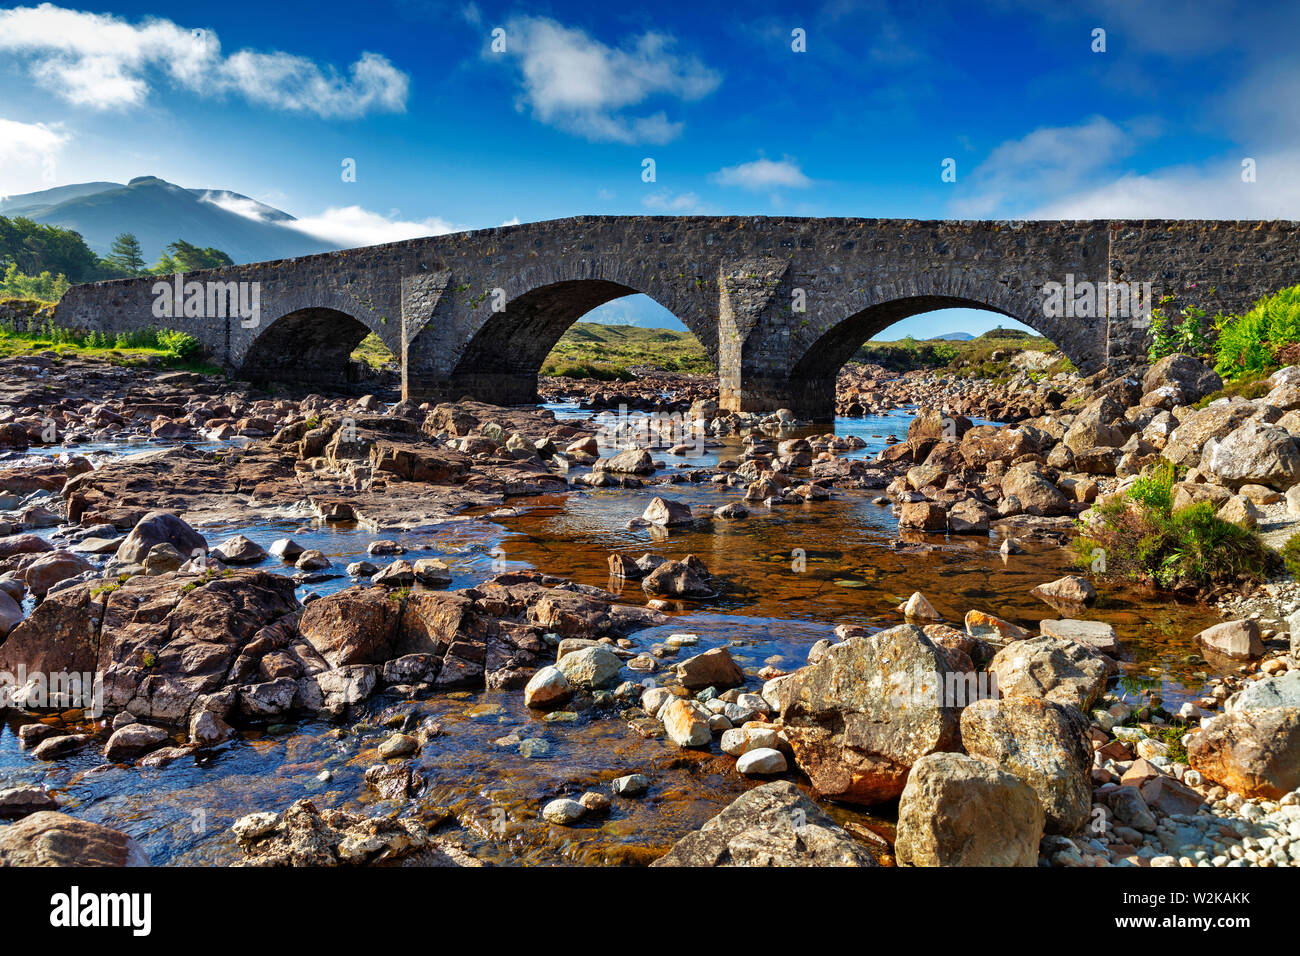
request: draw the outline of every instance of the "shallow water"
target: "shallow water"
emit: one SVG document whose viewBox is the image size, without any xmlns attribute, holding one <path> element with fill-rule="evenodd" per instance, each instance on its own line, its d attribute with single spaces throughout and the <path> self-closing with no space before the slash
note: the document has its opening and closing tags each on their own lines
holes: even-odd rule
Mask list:
<svg viewBox="0 0 1300 956">
<path fill-rule="evenodd" d="M 437 718 L 446 734 L 430 741 L 417 759 L 428 788 L 405 809 L 433 820 L 446 808 L 463 828 L 458 834 L 478 856 L 501 864 L 634 863 L 651 860 L 750 786 L 721 751 L 687 752 L 634 731 L 615 707 L 551 717 L 527 711 L 519 691 L 445 694 L 419 702 L 377 697 L 347 724 L 312 721 L 254 731 L 198 763 L 188 757 L 158 771 L 106 766 L 94 749 L 47 766 L 18 750 L 15 721 L 0 726 L 0 786 L 42 781 L 74 815 L 116 826 L 138 837 L 156 864 L 211 864 L 240 859 L 228 826 L 245 813 L 285 807 L 298 797 L 368 813 L 396 813 L 400 808 L 363 789 L 362 772 L 379 761 L 375 748 L 390 732 L 381 722 L 394 706 Z M 682 656 L 725 644 L 750 676 L 766 665 L 790 670 L 803 662 L 810 646 L 841 622 L 887 626 L 901 621 L 896 606 L 918 589 L 954 624 L 971 608 L 989 611 L 1031 628 L 1058 613 L 1028 594 L 1030 588 L 1068 571 L 1068 554 L 1051 546 L 1003 559 L 990 538 L 908 538 L 927 546 L 922 552 L 894 550 L 897 529 L 891 510 L 871 504 L 869 494 L 840 492 L 829 502 L 756 510 L 750 519 L 668 532 L 626 526 L 656 495 L 688 503 L 701 515 L 738 497 L 735 489 L 683 482 L 634 490 L 593 489 L 526 499 L 419 532 L 374 534 L 354 527 L 284 521 L 201 529 L 213 545 L 238 532 L 265 546 L 285 535 L 328 554 L 339 576 L 300 587 L 323 595 L 354 583 L 341 571 L 380 536 L 409 548 L 405 558 L 440 557 L 452 567 L 454 588 L 476 584 L 504 570 L 526 567 L 613 590 L 632 603 L 645 601 L 638 585 L 609 580 L 608 554 L 696 555 L 727 584 L 717 599 L 680 606 L 669 624 L 631 635 L 637 649 L 648 649 L 672 633 L 693 632 L 700 640 Z M 1124 685 L 1133 696 L 1145 687 L 1174 703 L 1200 685 L 1204 668 L 1190 637 L 1217 618 L 1205 609 L 1144 592 L 1107 588 L 1087 616 L 1114 623 L 1131 661 Z M 650 775 L 653 790 L 641 799 L 615 798 L 612 815 L 568 828 L 549 825 L 538 817 L 546 800 L 602 788 L 614 777 L 634 772 Z M 859 433 L 879 450 L 888 435 L 905 435 L 908 415 L 836 422 L 837 433 Z M 881 817 L 833 806 L 833 815 L 887 831 L 889 807 Z M 269 558 L 262 567 L 291 575 L 293 568 Z M 737 441 L 720 451 L 725 457 L 740 449 Z M 664 463 L 700 466 L 701 459 Z"/>
</svg>

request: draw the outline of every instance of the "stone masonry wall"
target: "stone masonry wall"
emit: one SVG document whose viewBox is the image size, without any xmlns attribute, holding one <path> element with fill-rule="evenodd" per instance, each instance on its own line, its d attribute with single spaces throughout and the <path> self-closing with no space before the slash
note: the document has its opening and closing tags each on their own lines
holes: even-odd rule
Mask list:
<svg viewBox="0 0 1300 956">
<path fill-rule="evenodd" d="M 76 328 L 119 331 L 151 325 L 178 328 L 200 338 L 212 359 L 256 379 L 341 382 L 347 355 L 366 333 L 375 332 L 402 362 L 404 392 L 416 400 L 473 397 L 506 403 L 529 401 L 535 394 L 537 368 L 563 332 L 593 306 L 636 291 L 652 297 L 686 323 L 718 365 L 721 401 L 726 408 L 756 410 L 785 405 L 802 415 L 824 417 L 832 406 L 834 375 L 863 342 L 902 318 L 936 308 L 963 306 L 998 311 L 1048 336 L 1084 371 L 1142 363 L 1148 334 L 1145 324 L 1127 316 L 1048 317 L 1043 310 L 1044 283 L 1150 282 L 1155 299 L 1168 292 L 1209 309 L 1238 310 L 1277 288 L 1300 281 L 1296 223 L 1173 221 L 998 222 L 733 217 L 580 217 L 470 232 L 193 274 L 187 280 L 259 282 L 261 318 L 252 328 L 231 317 L 154 318 L 154 277 L 76 286 L 59 303 L 56 321 Z"/>
</svg>

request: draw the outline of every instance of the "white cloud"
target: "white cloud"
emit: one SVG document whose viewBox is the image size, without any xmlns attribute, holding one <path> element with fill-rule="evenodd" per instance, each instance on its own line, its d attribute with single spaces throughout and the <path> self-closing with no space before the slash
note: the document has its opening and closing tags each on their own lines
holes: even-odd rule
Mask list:
<svg viewBox="0 0 1300 956">
<path fill-rule="evenodd" d="M 713 175 L 713 180 L 722 186 L 736 186 L 748 189 L 763 190 L 782 187 L 795 188 L 805 188 L 813 183 L 802 171 L 797 162 L 787 156 L 780 161 L 775 161 L 763 158 L 750 162 L 723 168 Z"/>
<path fill-rule="evenodd" d="M 1078 190 L 1104 169 L 1130 152 L 1138 139 L 1149 132 L 1140 126 L 1125 130 L 1104 117 L 1096 116 L 1076 126 L 1042 127 L 1017 140 L 1007 141 L 998 146 L 971 173 L 965 183 L 969 193 L 951 204 L 956 215 L 973 218 L 1017 215 L 1026 208 Z M 957 182 L 963 182 L 960 167 Z"/>
<path fill-rule="evenodd" d="M 256 201 L 245 197 L 239 197 L 207 191 L 199 196 L 200 201 L 206 202 L 246 218 L 269 221 L 262 211 L 262 205 Z"/>
<path fill-rule="evenodd" d="M 499 224 L 502 226 L 514 226 L 520 224 L 520 219 L 517 215 Z"/>
<path fill-rule="evenodd" d="M 42 160 L 58 152 L 69 137 L 58 124 L 48 125 L 43 123 L 29 124 L 0 118 L 0 161 Z"/>
<path fill-rule="evenodd" d="M 0 196 L 47 188 L 53 185 L 56 158 L 70 136 L 59 124 L 26 123 L 0 118 Z"/>
<path fill-rule="evenodd" d="M 1100 116 L 1075 126 L 1040 128 L 1021 138 L 998 145 L 968 176 L 969 194 L 949 205 L 957 216 L 1079 220 L 1109 218 L 1300 219 L 1300 144 L 1221 155 L 1212 159 L 1139 173 L 1121 168 L 1121 161 L 1157 131 L 1152 123 L 1138 120 L 1121 127 Z M 1242 160 L 1255 159 L 1255 182 L 1242 182 Z"/>
<path fill-rule="evenodd" d="M 538 120 L 592 140 L 625 143 L 665 143 L 679 136 L 684 124 L 670 120 L 664 111 L 632 116 L 627 111 L 654 96 L 667 96 L 683 101 L 699 100 L 717 88 L 722 77 L 693 56 L 680 56 L 672 52 L 673 39 L 663 33 L 647 32 L 634 40 L 629 48 L 610 48 L 580 29 L 568 27 L 550 18 L 517 16 L 506 25 L 506 50 L 520 65 L 522 90 L 520 105 L 529 107 Z"/>
<path fill-rule="evenodd" d="M 1256 160 L 1256 182 L 1242 182 L 1241 157 L 1228 157 L 1201 164 L 1172 167 L 1141 175 L 1129 173 L 1050 201 L 1030 211 L 1025 218 L 1035 219 L 1154 218 L 1231 219 L 1300 219 L 1300 148 L 1251 158 Z"/>
<path fill-rule="evenodd" d="M 318 215 L 301 218 L 283 223 L 285 227 L 295 229 L 315 238 L 346 248 L 380 244 L 462 231 L 466 228 L 435 217 L 423 220 L 403 220 L 367 210 L 359 206 L 328 208 Z"/>
<path fill-rule="evenodd" d="M 342 76 L 336 69 L 290 53 L 243 50 L 225 57 L 218 36 L 210 30 L 184 28 L 169 20 L 152 17 L 135 24 L 116 16 L 69 10 L 46 3 L 0 11 L 0 51 L 25 59 L 36 81 L 70 103 L 94 109 L 129 108 L 145 103 L 158 77 L 206 98 L 236 94 L 257 105 L 329 118 L 356 118 L 372 111 L 400 112 L 405 108 L 410 78 L 379 54 L 363 53 Z"/>
<path fill-rule="evenodd" d="M 689 214 L 705 214 L 708 208 L 694 192 L 675 194 L 667 190 L 659 190 L 646 195 L 642 200 L 642 205 L 653 211 L 676 215 Z"/>
<path fill-rule="evenodd" d="M 204 200 L 236 214 L 260 221 L 271 222 L 341 248 L 353 248 L 463 231 L 470 227 L 451 223 L 438 217 L 421 220 L 402 220 L 395 213 L 386 216 L 359 206 L 332 207 L 317 215 L 288 220 L 271 220 L 264 214 L 262 205 L 253 200 L 210 194 L 203 196 Z"/>
</svg>

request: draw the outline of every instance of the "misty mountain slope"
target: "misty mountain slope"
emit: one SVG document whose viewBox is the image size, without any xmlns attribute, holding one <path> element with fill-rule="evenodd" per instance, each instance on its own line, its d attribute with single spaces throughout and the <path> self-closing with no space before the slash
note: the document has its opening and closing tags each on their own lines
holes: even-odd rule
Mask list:
<svg viewBox="0 0 1300 956">
<path fill-rule="evenodd" d="M 336 247 L 287 226 L 295 219 L 286 213 L 227 190 L 186 189 L 154 177 L 138 177 L 127 184 L 97 183 L 79 184 L 11 198 L 0 204 L 0 215 L 11 217 L 22 215 L 40 222 L 76 230 L 97 254 L 108 255 L 114 238 L 125 231 L 136 234 L 148 263 L 155 261 L 168 243 L 181 239 L 201 247 L 214 247 L 227 253 L 237 263 L 285 258 L 327 251 Z M 225 209 L 215 201 L 246 204 L 262 218 L 251 218 Z"/>
</svg>

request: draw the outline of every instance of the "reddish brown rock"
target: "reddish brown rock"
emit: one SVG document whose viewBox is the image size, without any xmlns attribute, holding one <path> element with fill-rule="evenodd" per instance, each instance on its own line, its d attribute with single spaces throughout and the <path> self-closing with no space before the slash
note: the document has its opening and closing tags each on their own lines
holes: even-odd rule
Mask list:
<svg viewBox="0 0 1300 956">
<path fill-rule="evenodd" d="M 15 823 L 0 828 L 0 866 L 112 867 L 117 866 L 149 866 L 148 856 L 134 839 L 123 832 L 98 824 L 75 819 L 61 812 L 44 811 L 32 814 Z"/>
</svg>

